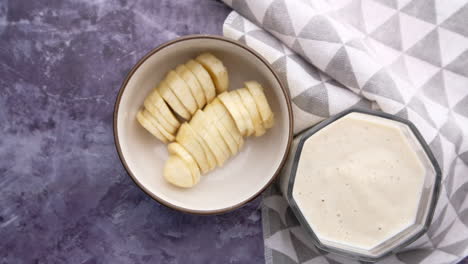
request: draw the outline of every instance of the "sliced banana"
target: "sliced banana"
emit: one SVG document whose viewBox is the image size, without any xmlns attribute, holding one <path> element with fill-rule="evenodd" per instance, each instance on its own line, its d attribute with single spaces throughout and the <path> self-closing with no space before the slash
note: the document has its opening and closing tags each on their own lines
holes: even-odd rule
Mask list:
<svg viewBox="0 0 468 264">
<path fill-rule="evenodd" d="M 183 123 L 180 127 L 176 136 L 176 141 L 186 149 L 192 156 L 196 161 L 202 173 L 207 173 L 210 169 L 210 165 L 209 165 L 205 151 L 202 146 L 198 141 L 194 132 L 189 127 L 188 123 Z"/>
<path fill-rule="evenodd" d="M 217 162 L 214 154 L 210 148 L 209 147 L 207 143 L 194 129 L 188 122 L 187 124 L 187 128 L 194 137 L 197 142 L 201 145 L 204 151 L 205 152 L 209 167 L 209 170 L 216 168 L 217 164 Z"/>
<path fill-rule="evenodd" d="M 158 89 L 161 96 L 167 103 L 178 115 L 187 120 L 189 120 L 191 116 L 190 112 L 189 112 L 172 91 L 166 82 L 166 81 L 163 80 L 160 84 Z"/>
<path fill-rule="evenodd" d="M 153 105 L 160 113 L 162 117 L 163 118 L 173 127 L 177 129 L 180 125 L 180 123 L 169 108 L 165 101 L 164 100 L 161 96 L 158 90 L 159 89 L 153 89 L 153 90 L 148 96 L 145 100 L 145 104 L 147 103 Z"/>
<path fill-rule="evenodd" d="M 232 96 L 233 100 L 238 108 L 240 113 L 242 117 L 245 121 L 247 129 L 247 131 L 245 135 L 248 136 L 252 135 L 255 131 L 254 127 L 253 122 L 247 110 L 242 102 L 242 100 L 238 94 L 237 92 L 233 91 L 229 93 Z"/>
<path fill-rule="evenodd" d="M 216 115 L 213 108 L 209 107 L 212 104 L 209 104 L 205 109 L 204 111 L 209 120 L 212 120 L 212 125 L 216 126 L 225 143 L 228 147 L 232 155 L 236 155 L 238 151 L 238 145 L 237 143 L 232 136 L 230 132 L 227 131 L 227 130 L 222 123 L 221 119 Z"/>
<path fill-rule="evenodd" d="M 212 151 L 216 159 L 219 166 L 222 166 L 226 160 L 230 157 L 230 152 L 227 146 L 219 132 L 217 128 L 212 124 L 213 120 L 209 120 L 206 114 L 202 110 L 198 110 L 195 114 L 190 121 L 190 124 L 198 134 L 208 145 L 208 146 Z"/>
<path fill-rule="evenodd" d="M 192 172 L 189 167 L 180 157 L 175 155 L 171 155 L 165 164 L 163 171 L 164 178 L 170 183 L 176 186 L 184 188 L 188 188 L 192 187 L 196 184 L 193 179 Z"/>
<path fill-rule="evenodd" d="M 198 108 L 202 108 L 206 103 L 206 98 L 203 89 L 194 74 L 184 65 L 179 65 L 175 70 L 178 75 L 184 80 L 189 87 L 193 96 L 194 97 L 197 104 Z"/>
<path fill-rule="evenodd" d="M 207 103 L 211 102 L 216 96 L 216 90 L 213 82 L 209 74 L 203 66 L 199 63 L 193 60 L 189 60 L 185 65 L 196 77 L 203 90 L 206 97 L 206 99 Z"/>
<path fill-rule="evenodd" d="M 236 104 L 236 103 L 233 98 L 228 92 L 224 92 L 224 93 L 219 94 L 217 98 L 219 99 L 226 108 L 231 115 L 237 127 L 241 134 L 242 135 L 246 135 L 247 133 L 247 126 L 246 122 L 242 116 L 239 109 Z"/>
<path fill-rule="evenodd" d="M 148 120 L 146 118 L 143 114 L 143 111 L 141 110 L 137 112 L 136 118 L 137 120 L 140 124 L 143 127 L 150 133 L 158 139 L 163 142 L 166 143 L 168 142 L 168 139 L 164 137 L 160 131 Z"/>
<path fill-rule="evenodd" d="M 249 81 L 244 83 L 246 87 L 252 95 L 252 96 L 256 103 L 256 105 L 261 117 L 265 128 L 271 128 L 274 124 L 274 115 L 272 111 L 264 93 L 263 88 L 258 82 L 254 81 Z"/>
<path fill-rule="evenodd" d="M 167 74 L 166 79 L 167 83 L 176 96 L 185 107 L 191 114 L 194 114 L 195 112 L 198 108 L 197 104 L 188 86 L 180 76 L 174 71 L 171 71 Z"/>
<path fill-rule="evenodd" d="M 177 142 L 173 142 L 168 145 L 168 151 L 170 155 L 175 155 L 181 158 L 187 165 L 191 172 L 192 178 L 194 184 L 198 183 L 200 179 L 200 170 L 196 162 L 190 153 L 182 146 L 178 143 Z"/>
<path fill-rule="evenodd" d="M 235 122 L 229 112 L 226 108 L 217 97 L 216 99 L 211 102 L 205 109 L 205 111 L 212 110 L 216 114 L 217 118 L 230 134 L 237 144 L 239 149 L 243 146 L 244 140 L 243 142 L 243 137 L 240 132 L 235 123 Z"/>
<path fill-rule="evenodd" d="M 143 116 L 152 123 L 155 128 L 158 129 L 161 134 L 169 141 L 174 141 L 175 138 L 174 135 L 165 130 L 163 126 L 154 118 L 151 115 L 145 108 L 143 111 Z"/>
<path fill-rule="evenodd" d="M 167 131 L 172 134 L 174 134 L 177 129 L 177 127 L 173 126 L 165 119 L 161 113 L 152 102 L 151 102 L 149 97 L 148 96 L 144 102 L 144 107 L 150 114 L 152 118 L 156 119 L 163 128 Z"/>
<path fill-rule="evenodd" d="M 222 61 L 217 58 L 213 55 L 209 53 L 204 53 L 199 55 L 196 59 L 209 73 L 214 82 L 217 92 L 221 93 L 228 90 L 229 81 L 228 77 L 228 73 L 226 68 L 222 62 Z"/>
<path fill-rule="evenodd" d="M 242 88 L 235 91 L 239 95 L 244 106 L 247 110 L 249 114 L 253 124 L 255 132 L 255 136 L 259 136 L 264 135 L 266 131 L 263 125 L 263 122 L 260 115 L 255 102 L 251 94 L 246 88 Z"/>
</svg>

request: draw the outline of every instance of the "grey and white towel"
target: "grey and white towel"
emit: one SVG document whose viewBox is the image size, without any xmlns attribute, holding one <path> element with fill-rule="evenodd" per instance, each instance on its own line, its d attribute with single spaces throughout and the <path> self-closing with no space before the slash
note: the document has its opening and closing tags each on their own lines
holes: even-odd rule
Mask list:
<svg viewBox="0 0 468 264">
<path fill-rule="evenodd" d="M 326 118 L 352 106 L 371 107 L 411 120 L 419 129 L 435 154 L 443 173 L 443 184 L 434 219 L 430 229 L 425 235 L 398 254 L 390 256 L 379 263 L 456 263 L 468 254 L 468 16 L 468 0 L 341 0 L 223 0 L 234 9 L 226 20 L 223 28 L 224 35 L 247 44 L 265 57 L 273 66 L 289 89 L 292 97 L 296 133 Z M 265 193 L 263 201 L 263 222 L 266 263 L 355 263 L 350 260 L 320 252 L 313 247 L 281 195 L 272 187 Z"/>
</svg>

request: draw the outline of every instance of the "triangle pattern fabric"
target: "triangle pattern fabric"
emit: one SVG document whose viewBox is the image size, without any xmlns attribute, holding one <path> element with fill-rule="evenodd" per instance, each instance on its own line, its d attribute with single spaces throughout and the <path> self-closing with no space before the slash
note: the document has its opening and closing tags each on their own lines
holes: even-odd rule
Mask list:
<svg viewBox="0 0 468 264">
<path fill-rule="evenodd" d="M 278 263 L 287 264 L 297 264 L 297 262 L 287 255 L 282 253 L 282 252 L 275 250 L 273 250 L 271 256 L 272 254 L 272 258 L 274 258 Z"/>
<path fill-rule="evenodd" d="M 433 101 L 445 107 L 448 107 L 448 102 L 446 94 L 445 95 L 444 79 L 442 71 L 440 71 L 432 77 L 427 83 L 422 86 L 422 89 L 425 95 Z"/>
<path fill-rule="evenodd" d="M 356 78 L 355 73 L 353 69 L 347 52 L 345 47 L 341 47 L 336 53 L 332 59 L 327 66 L 325 71 L 332 77 L 344 85 L 348 87 L 352 87 L 356 88 L 360 87 Z"/>
<path fill-rule="evenodd" d="M 357 85 L 349 87 L 359 88 L 363 86 L 369 79 L 373 74 L 383 67 L 378 63 L 370 56 L 368 56 L 368 53 L 359 49 L 353 48 L 355 47 L 345 46 L 346 53 L 349 61 L 351 65 L 352 77 L 357 80 Z M 359 69 L 367 69 L 366 71 L 362 71 Z"/>
<path fill-rule="evenodd" d="M 291 55 L 286 56 L 293 61 L 297 66 L 301 68 L 309 74 L 314 79 L 318 81 L 321 80 L 319 70 L 313 67 L 312 67 L 299 56 L 295 54 L 291 54 Z M 290 65 L 289 62 L 288 65 Z"/>
<path fill-rule="evenodd" d="M 402 48 L 401 34 L 400 25 L 400 19 L 398 14 L 395 14 L 386 22 L 375 30 L 375 31 L 370 34 L 371 37 L 397 50 L 401 50 Z"/>
<path fill-rule="evenodd" d="M 265 244 L 269 246 L 271 248 L 287 256 L 293 260 L 297 262 L 297 254 L 292 244 L 289 229 L 285 229 L 277 232 L 265 241 Z"/>
<path fill-rule="evenodd" d="M 310 17 L 314 15 L 313 11 L 312 11 L 310 6 L 306 3 L 299 1 L 290 1 L 286 0 L 285 3 L 287 7 L 287 11 L 291 14 L 294 14 L 294 19 L 291 21 L 294 28 L 295 35 L 297 36 L 302 30 L 309 20 Z M 263 1 L 259 1 L 257 2 L 261 2 Z"/>
<path fill-rule="evenodd" d="M 455 112 L 467 118 L 468 118 L 468 97 L 465 97 L 457 103 L 453 109 Z"/>
<path fill-rule="evenodd" d="M 414 86 L 421 87 L 429 79 L 436 73 L 440 70 L 440 68 L 418 58 L 406 55 L 404 57 L 410 78 Z"/>
<path fill-rule="evenodd" d="M 417 97 L 413 97 L 413 98 L 408 105 L 408 107 L 421 116 L 426 122 L 430 123 L 433 127 L 437 127 L 437 126 L 432 119 L 423 101 Z"/>
<path fill-rule="evenodd" d="M 398 113 L 395 114 L 398 116 L 405 119 L 408 119 L 408 112 L 406 108 L 401 109 Z"/>
<path fill-rule="evenodd" d="M 468 50 L 465 51 L 465 52 L 460 55 L 445 67 L 446 69 L 454 72 L 461 75 L 468 77 Z"/>
<path fill-rule="evenodd" d="M 274 0 L 264 0 L 260 1 L 248 1 L 247 4 L 249 8 L 249 9 L 256 18 L 255 21 L 260 22 L 258 21 L 263 21 L 266 11 L 271 4 L 271 2 Z"/>
<path fill-rule="evenodd" d="M 383 69 L 378 72 L 372 76 L 362 89 L 364 91 L 376 94 L 378 94 L 383 97 L 391 99 L 398 102 L 403 102 L 403 98 L 395 84 L 386 70 Z"/>
<path fill-rule="evenodd" d="M 289 35 L 294 35 L 294 29 L 292 24 L 284 2 L 286 0 L 274 0 L 267 10 L 263 19 L 263 25 L 266 29 L 278 32 L 282 34 Z"/>
<path fill-rule="evenodd" d="M 369 34 L 370 33 L 390 19 L 397 11 L 393 9 L 372 0 L 362 0 L 361 4 L 362 8 L 362 12 L 364 19 L 366 29 L 365 33 Z"/>
<path fill-rule="evenodd" d="M 244 17 L 246 17 L 251 21 L 256 22 L 260 22 L 256 20 L 256 17 L 251 10 L 248 4 L 247 5 L 247 0 L 233 0 L 232 5 L 233 9 L 238 10 L 238 12 L 242 13 Z"/>
<path fill-rule="evenodd" d="M 272 234 L 279 232 L 282 230 L 286 229 L 287 227 L 281 220 L 281 216 L 278 212 L 274 210 L 268 209 L 268 217 L 275 220 L 270 221 L 270 230 L 269 230 L 271 233 Z"/>
<path fill-rule="evenodd" d="M 249 37 L 251 37 L 255 38 L 274 49 L 281 52 L 283 49 L 281 42 L 280 42 L 276 39 L 271 37 L 271 35 L 262 30 L 256 30 L 249 33 Z"/>
<path fill-rule="evenodd" d="M 244 24 L 244 19 L 240 16 L 236 17 L 232 22 L 233 28 L 234 26 L 237 30 L 241 31 L 245 31 Z"/>
<path fill-rule="evenodd" d="M 452 16 L 465 5 L 467 4 L 467 0 L 451 0 L 449 5 L 446 0 L 436 0 L 437 19 L 437 23 L 440 24 Z"/>
<path fill-rule="evenodd" d="M 404 7 L 401 10 L 401 11 L 410 15 L 418 18 L 427 22 L 434 24 L 437 22 L 436 17 L 435 0 L 413 0 Z"/>
<path fill-rule="evenodd" d="M 331 83 L 328 82 L 324 84 L 327 88 L 328 93 L 329 109 L 329 113 L 332 115 L 336 114 L 342 111 L 351 107 L 360 107 L 370 109 L 370 101 L 363 99 L 352 92 L 345 88 L 340 88 Z"/>
<path fill-rule="evenodd" d="M 338 33 L 332 24 L 329 19 L 324 16 L 317 15 L 311 18 L 308 23 L 303 29 L 299 35 L 300 38 L 315 40 L 324 41 L 328 42 L 341 43 L 341 39 Z"/>
<path fill-rule="evenodd" d="M 410 1 L 413 1 L 411 0 L 397 0 L 398 4 L 397 2 L 398 6 L 398 9 L 400 9 L 407 5 Z"/>
<path fill-rule="evenodd" d="M 283 84 L 290 86 L 288 81 L 287 68 L 287 58 L 288 57 L 284 56 L 271 63 L 272 67 L 276 70 L 276 72 L 279 76 Z M 291 87 L 287 87 L 290 89 L 291 89 Z"/>
<path fill-rule="evenodd" d="M 429 23 L 412 16 L 410 16 L 404 13 L 399 13 L 400 18 L 402 42 L 402 46 L 403 50 L 407 50 L 423 38 L 430 32 L 435 28 L 435 25 Z"/>
<path fill-rule="evenodd" d="M 302 68 L 300 64 L 293 59 L 289 57 L 285 57 L 286 69 L 278 69 L 281 71 L 283 70 L 286 76 L 285 77 L 286 82 L 290 90 L 291 97 L 295 97 L 304 91 L 310 86 L 314 86 L 321 83 L 316 68 L 309 67 L 307 68 Z M 295 74 L 286 74 L 290 72 L 295 72 Z"/>
<path fill-rule="evenodd" d="M 319 255 L 318 253 L 310 249 L 310 247 L 302 242 L 302 241 L 295 237 L 295 236 L 291 231 L 290 235 L 291 237 L 291 241 L 295 248 L 297 253 L 298 259 L 298 263 L 303 263 Z"/>
<path fill-rule="evenodd" d="M 296 39 L 292 45 L 291 48 L 298 54 L 305 57 L 306 56 L 307 56 L 298 39 Z"/>
<path fill-rule="evenodd" d="M 441 134 L 451 141 L 458 145 L 460 144 L 463 138 L 463 133 L 453 118 L 454 117 L 450 114 L 446 122 L 442 127 L 440 131 L 441 131 Z"/>
<path fill-rule="evenodd" d="M 468 37 L 468 28 L 466 25 L 466 20 L 468 17 L 468 4 L 464 4 L 466 5 L 461 8 L 453 15 L 441 24 L 441 28 L 442 27 L 460 34 L 466 37 Z"/>
<path fill-rule="evenodd" d="M 322 70 L 325 70 L 330 61 L 335 55 L 342 46 L 342 44 L 335 43 L 331 42 L 311 40 L 307 39 L 298 38 L 301 47 L 307 47 L 307 49 L 302 49 L 305 54 L 305 58 L 309 60 L 313 65 Z"/>
<path fill-rule="evenodd" d="M 362 41 L 357 39 L 354 39 L 344 44 L 346 45 L 346 46 L 355 48 L 356 49 L 366 52 L 368 51 L 368 48 L 364 45 Z"/>
<path fill-rule="evenodd" d="M 468 96 L 468 89 L 465 87 L 468 87 L 468 78 L 465 77 L 461 75 L 454 73 L 451 71 L 443 70 L 445 84 L 447 97 L 450 107 L 452 107 L 457 104 L 460 100 Z"/>
<path fill-rule="evenodd" d="M 418 58 L 426 61 L 436 66 L 441 66 L 441 58 L 440 49 L 438 29 L 435 29 L 427 35 L 420 41 L 407 51 L 407 54 L 411 55 Z"/>
<path fill-rule="evenodd" d="M 396 9 L 398 8 L 398 5 L 397 0 L 375 0 L 375 1 L 387 6 L 391 8 Z"/>
<path fill-rule="evenodd" d="M 446 66 L 462 53 L 462 52 L 466 50 L 468 46 L 468 39 L 457 33 L 439 27 L 438 30 L 439 34 L 439 38 L 440 50 L 441 54 L 442 66 Z"/>
<path fill-rule="evenodd" d="M 257 38 L 262 36 L 253 37 L 250 33 L 249 35 L 246 35 L 246 44 L 253 48 L 260 49 L 262 49 L 264 52 L 263 56 L 271 63 L 272 62 L 283 56 L 284 56 L 284 54 L 281 49 L 276 49 L 273 47 L 268 44 L 270 44 L 275 45 L 272 43 L 268 43 L 269 40 L 265 40 L 259 39 Z"/>
<path fill-rule="evenodd" d="M 359 30 L 365 32 L 365 27 L 364 20 L 362 12 L 362 4 L 361 0 L 351 0 L 349 3 L 339 10 L 337 12 L 337 16 L 342 20 Z"/>
<path fill-rule="evenodd" d="M 449 116 L 449 108 L 438 103 L 432 100 L 426 96 L 425 95 L 421 95 L 417 97 L 423 101 L 426 108 L 430 114 L 431 119 L 433 120 L 436 125 L 435 128 L 439 129 L 439 133 L 441 133 L 440 128 L 444 125 L 447 120 Z"/>
<path fill-rule="evenodd" d="M 411 82 L 408 72 L 408 68 L 407 68 L 405 60 L 403 56 L 400 56 L 395 62 L 390 65 L 390 70 L 391 70 L 397 75 L 401 78 L 406 81 Z"/>
<path fill-rule="evenodd" d="M 300 108 L 304 111 L 319 116 L 324 117 L 328 117 L 330 114 L 327 107 L 323 107 L 328 105 L 328 95 L 327 90 L 324 84 L 320 82 L 320 84 L 309 88 L 294 98 L 293 97 L 293 102 Z"/>
</svg>

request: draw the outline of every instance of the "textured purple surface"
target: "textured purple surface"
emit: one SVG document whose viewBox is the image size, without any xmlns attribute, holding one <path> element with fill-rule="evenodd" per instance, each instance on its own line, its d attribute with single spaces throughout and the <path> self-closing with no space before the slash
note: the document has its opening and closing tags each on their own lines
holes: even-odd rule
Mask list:
<svg viewBox="0 0 468 264">
<path fill-rule="evenodd" d="M 223 4 L 215 1 L 171 1 L 60 0 L 2 0 L 0 6 L 0 263 L 260 263 L 264 262 L 260 214 L 258 200 L 234 212 L 218 216 L 196 216 L 183 214 L 167 208 L 148 198 L 128 177 L 119 160 L 113 143 L 112 124 L 113 104 L 120 85 L 126 74 L 138 59 L 155 46 L 181 35 L 199 33 L 220 34 L 223 20 L 230 10 Z"/>
</svg>

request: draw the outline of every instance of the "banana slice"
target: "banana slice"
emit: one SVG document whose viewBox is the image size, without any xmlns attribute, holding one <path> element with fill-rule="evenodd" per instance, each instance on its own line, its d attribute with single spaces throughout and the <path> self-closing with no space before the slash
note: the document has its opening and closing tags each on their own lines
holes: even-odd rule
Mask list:
<svg viewBox="0 0 468 264">
<path fill-rule="evenodd" d="M 225 143 L 228 147 L 232 155 L 236 155 L 238 151 L 238 145 L 237 143 L 232 136 L 230 132 L 229 133 L 222 123 L 222 118 L 218 118 L 217 114 L 215 113 L 213 108 L 211 106 L 211 102 L 205 109 L 204 111 L 207 116 L 211 121 L 212 119 L 212 124 L 215 125 L 223 139 Z"/>
<path fill-rule="evenodd" d="M 151 115 L 145 108 L 143 111 L 143 116 L 147 119 L 145 120 L 149 120 L 156 129 L 158 129 L 161 134 L 169 141 L 174 141 L 175 138 L 174 135 L 165 130 L 163 126 L 154 118 Z"/>
<path fill-rule="evenodd" d="M 263 88 L 258 82 L 254 81 L 249 81 L 244 83 L 246 87 L 252 95 L 256 103 L 256 105 L 261 117 L 265 128 L 271 128 L 274 124 L 274 115 L 269 105 L 263 90 Z"/>
<path fill-rule="evenodd" d="M 206 103 L 206 99 L 204 91 L 194 74 L 184 65 L 179 65 L 175 70 L 178 75 L 184 80 L 189 87 L 194 98 L 198 106 L 198 108 L 202 108 Z"/>
<path fill-rule="evenodd" d="M 196 59 L 209 73 L 214 82 L 217 92 L 220 93 L 227 91 L 229 83 L 228 74 L 227 70 L 222 61 L 217 58 L 213 55 L 209 53 L 204 53 L 199 55 Z"/>
<path fill-rule="evenodd" d="M 213 120 L 209 120 L 206 114 L 202 110 L 198 110 L 195 114 L 190 121 L 190 124 L 202 139 L 206 142 L 208 146 L 212 151 L 216 159 L 219 166 L 222 166 L 226 160 L 230 157 L 230 152 L 227 146 L 215 125 L 212 124 Z"/>
<path fill-rule="evenodd" d="M 200 179 L 200 170 L 196 162 L 189 152 L 182 146 L 179 143 L 175 142 L 174 143 L 170 143 L 168 146 L 168 151 L 170 155 L 174 155 L 180 157 L 186 164 L 191 172 L 193 183 L 194 184 L 198 183 Z"/>
<path fill-rule="evenodd" d="M 240 132 L 235 123 L 235 122 L 227 109 L 217 97 L 215 100 L 214 100 L 205 108 L 206 110 L 211 109 L 214 111 L 217 117 L 221 122 L 221 123 L 231 135 L 236 142 L 238 146 L 239 151 L 243 145 L 244 142 L 243 137 Z"/>
<path fill-rule="evenodd" d="M 213 170 L 217 166 L 217 162 L 214 154 L 206 142 L 194 129 L 188 122 L 187 125 L 187 130 L 189 130 L 191 135 L 193 135 L 193 136 L 197 142 L 201 145 L 204 151 L 208 162 L 209 168 L 209 170 Z"/>
<path fill-rule="evenodd" d="M 196 77 L 203 90 L 206 97 L 206 99 L 207 103 L 211 102 L 216 96 L 216 92 L 214 84 L 209 74 L 201 64 L 193 60 L 189 60 L 185 65 Z"/>
<path fill-rule="evenodd" d="M 193 179 L 191 171 L 189 167 L 180 157 L 175 155 L 171 155 L 165 164 L 163 171 L 164 178 L 170 183 L 176 186 L 184 188 L 190 188 L 196 184 Z"/>
<path fill-rule="evenodd" d="M 167 103 L 178 115 L 187 120 L 189 120 L 191 116 L 191 115 L 180 101 L 172 91 L 164 79 L 161 83 L 160 83 L 159 88 L 158 87 L 161 96 Z"/>
<path fill-rule="evenodd" d="M 241 134 L 242 135 L 246 135 L 247 133 L 247 126 L 246 122 L 242 116 L 240 112 L 240 111 L 236 105 L 236 103 L 233 98 L 228 92 L 224 92 L 224 93 L 219 94 L 217 98 L 218 98 L 228 111 L 232 117 L 237 127 Z"/>
<path fill-rule="evenodd" d="M 207 173 L 210 169 L 210 165 L 209 165 L 205 151 L 201 145 L 196 138 L 196 136 L 187 123 L 183 123 L 179 129 L 176 137 L 176 141 L 186 149 L 192 156 L 196 161 L 202 173 Z"/>
<path fill-rule="evenodd" d="M 255 132 L 255 136 L 260 136 L 264 134 L 265 134 L 266 130 L 263 126 L 263 122 L 259 113 L 255 102 L 252 96 L 249 91 L 245 88 L 243 88 L 235 91 L 239 95 L 244 106 L 247 110 L 249 114 L 253 124 Z"/>
<path fill-rule="evenodd" d="M 143 114 L 142 110 L 141 110 L 137 112 L 136 118 L 137 120 L 143 128 L 144 128 L 154 136 L 161 141 L 165 143 L 169 142 L 168 141 L 168 139 L 164 137 L 160 131 L 155 127 L 153 125 L 150 121 L 146 119 L 146 118 Z"/>
<path fill-rule="evenodd" d="M 145 100 L 145 104 L 146 106 L 148 100 L 148 104 L 154 105 L 161 115 L 171 126 L 176 128 L 177 129 L 180 125 L 179 121 L 177 119 L 169 108 L 157 89 L 153 89 L 153 90 L 148 96 Z"/>
<path fill-rule="evenodd" d="M 147 97 L 144 102 L 144 106 L 145 110 L 149 112 L 151 117 L 151 118 L 156 119 L 161 126 L 167 131 L 172 134 L 174 134 L 177 129 L 177 127 L 171 125 L 163 116 L 160 112 L 155 106 L 155 105 L 150 102 L 149 97 Z"/>
<path fill-rule="evenodd" d="M 170 71 L 166 76 L 166 80 L 169 86 L 176 96 L 185 107 L 191 114 L 194 114 L 197 109 L 198 109 L 197 104 L 188 86 L 180 76 L 174 71 Z"/>
<path fill-rule="evenodd" d="M 231 97 L 232 95 L 233 100 L 238 108 L 240 113 L 242 117 L 245 121 L 247 129 L 247 133 L 245 135 L 249 136 L 253 134 L 255 131 L 254 127 L 253 122 L 247 110 L 243 104 L 241 99 L 237 92 L 233 91 L 234 92 L 230 92 Z"/>
</svg>

